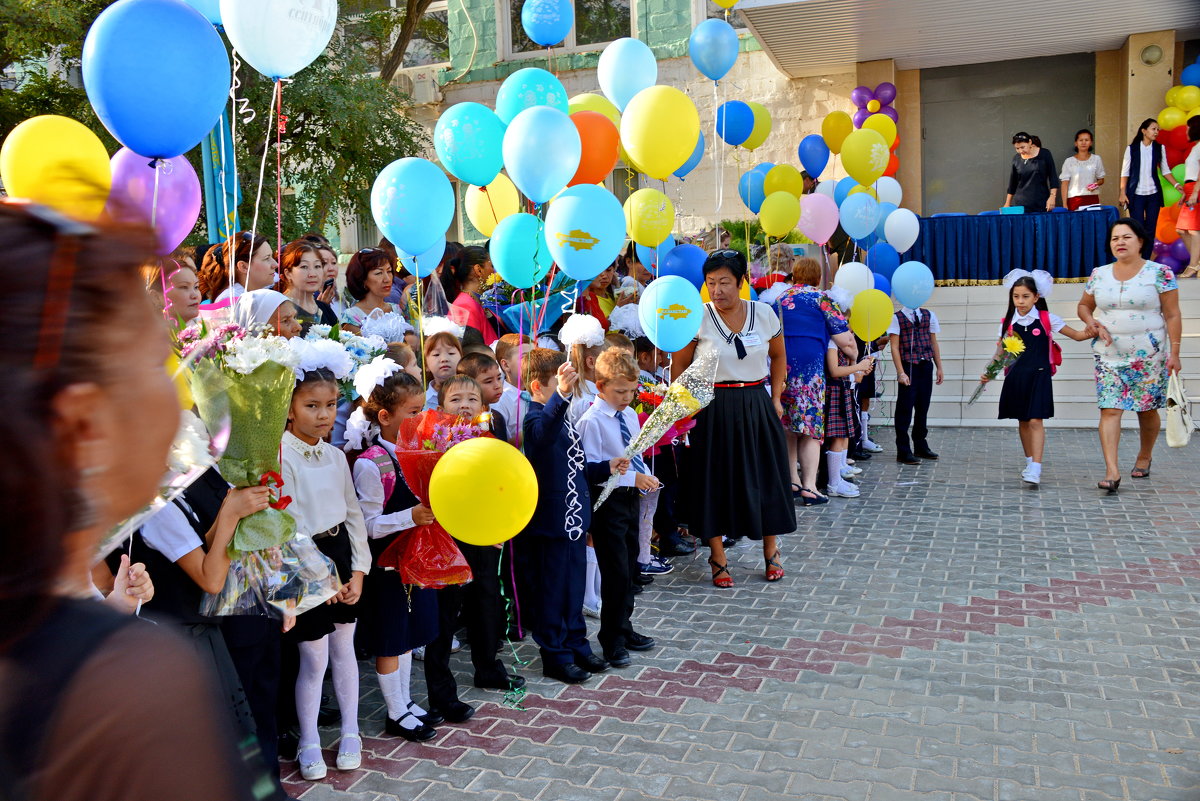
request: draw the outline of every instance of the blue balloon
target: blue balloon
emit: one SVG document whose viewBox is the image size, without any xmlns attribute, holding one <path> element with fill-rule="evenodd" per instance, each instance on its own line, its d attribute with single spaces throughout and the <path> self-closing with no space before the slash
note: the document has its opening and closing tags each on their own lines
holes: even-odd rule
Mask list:
<svg viewBox="0 0 1200 801">
<path fill-rule="evenodd" d="M 524 0 L 521 11 L 521 24 L 529 39 L 542 46 L 549 47 L 558 44 L 565 39 L 575 21 L 574 4 L 569 0 Z"/>
<path fill-rule="evenodd" d="M 899 256 L 895 248 L 885 242 L 879 242 L 870 247 L 866 256 L 866 264 L 873 272 L 889 280 L 901 262 Z"/>
<path fill-rule="evenodd" d="M 818 134 L 810 134 L 802 139 L 798 147 L 798 153 L 799 159 L 804 169 L 813 179 L 818 179 L 828 163 L 830 151 L 822 136 Z"/>
<path fill-rule="evenodd" d="M 670 250 L 660 264 L 658 273 L 660 277 L 673 276 L 678 276 L 687 280 L 698 289 L 703 285 L 703 265 L 707 257 L 706 252 L 701 248 L 692 244 L 681 244 Z"/>
<path fill-rule="evenodd" d="M 220 35 L 198 10 L 176 0 L 118 0 L 98 15 L 85 38 L 82 55 L 82 72 L 86 93 L 100 120 L 114 137 L 131 150 L 150 159 L 168 159 L 183 154 L 201 142 L 216 124 L 228 99 L 231 82 L 230 62 Z"/>
<path fill-rule="evenodd" d="M 445 234 L 453 220 L 455 209 L 455 196 L 449 180 L 441 169 L 426 159 L 407 157 L 392 162 L 382 170 L 372 186 L 370 202 L 373 216 L 381 232 L 398 248 L 410 254 L 425 254 Z"/>
<path fill-rule="evenodd" d="M 213 25 L 221 25 L 220 6 L 219 0 L 186 0 L 188 4 L 195 8 Z"/>
<path fill-rule="evenodd" d="M 703 131 L 700 131 L 696 146 L 692 154 L 684 165 L 677 169 L 673 174 L 681 180 L 684 180 L 685 176 L 695 169 L 703 157 L 705 148 L 705 140 Z"/>
<path fill-rule="evenodd" d="M 445 251 L 446 243 L 445 235 L 441 235 L 436 243 L 425 252 L 415 256 L 397 248 L 398 262 L 411 273 L 419 278 L 423 278 L 432 274 L 442 259 Z"/>
<path fill-rule="evenodd" d="M 873 288 L 881 291 L 890 296 L 891 294 L 891 284 L 887 277 L 877 272 L 873 272 Z"/>
<path fill-rule="evenodd" d="M 745 172 L 739 180 L 738 190 L 743 202 L 753 214 L 758 214 L 765 199 L 764 185 L 765 181 L 765 173 L 756 169 Z"/>
<path fill-rule="evenodd" d="M 675 248 L 675 238 L 670 235 L 656 247 L 652 249 L 635 242 L 635 251 L 639 262 L 653 274 L 657 276 L 661 265 L 669 252 Z"/>
<path fill-rule="evenodd" d="M 702 320 L 703 304 L 699 290 L 687 280 L 679 276 L 665 276 L 652 281 L 644 291 L 638 305 L 639 317 L 645 335 L 660 349 L 669 353 L 674 353 L 684 348 L 696 337 Z"/>
<path fill-rule="evenodd" d="M 603 93 L 621 112 L 637 93 L 656 84 L 658 74 L 657 63 L 650 47 L 638 39 L 624 37 L 613 41 L 603 49 L 597 65 L 597 79 Z"/>
<path fill-rule="evenodd" d="M 1181 85 L 1188 86 L 1200 86 L 1200 58 L 1196 62 L 1183 68 L 1180 74 L 1181 80 Z"/>
<path fill-rule="evenodd" d="M 843 201 L 848 197 L 851 190 L 858 185 L 857 181 L 851 177 L 847 176 L 837 182 L 835 189 L 834 199 L 836 204 L 840 207 Z"/>
<path fill-rule="evenodd" d="M 548 201 L 562 190 L 577 172 L 582 152 L 582 145 L 578 130 L 566 113 L 546 106 L 536 106 L 524 110 L 514 118 L 506 131 L 503 142 L 504 163 L 511 180 L 524 195 L 537 204 Z"/>
<path fill-rule="evenodd" d="M 542 221 L 533 215 L 521 212 L 509 215 L 496 226 L 489 244 L 489 254 L 496 271 L 504 281 L 519 289 L 529 289 L 545 277 L 554 261 L 547 244 Z"/>
<path fill-rule="evenodd" d="M 547 106 L 568 114 L 568 95 L 558 78 L 546 70 L 531 67 L 518 70 L 505 79 L 497 91 L 496 96 L 495 113 L 505 125 L 510 125 L 515 117 L 522 111 L 530 107 Z"/>
<path fill-rule="evenodd" d="M 874 198 L 865 193 L 850 194 L 840 205 L 840 221 L 843 229 L 852 239 L 861 240 L 873 235 L 878 219 L 878 205 Z"/>
<path fill-rule="evenodd" d="M 568 276 L 578 281 L 589 281 L 611 266 L 624 245 L 626 234 L 626 220 L 621 203 L 610 191 L 594 184 L 580 184 L 564 190 L 550 205 L 545 218 L 545 236 L 552 258 Z"/>
<path fill-rule="evenodd" d="M 716 115 L 716 127 L 718 135 L 728 144 L 734 146 L 740 145 L 748 139 L 754 127 L 754 117 L 752 109 L 745 102 L 733 100 L 725 102 L 718 107 Z"/>
<path fill-rule="evenodd" d="M 447 170 L 461 181 L 478 186 L 486 186 L 494 180 L 503 166 L 502 144 L 506 127 L 491 109 L 479 103 L 465 102 L 453 105 L 440 115 L 435 126 L 433 138 L 438 157 Z"/>
<path fill-rule="evenodd" d="M 726 75 L 735 63 L 739 49 L 738 37 L 732 26 L 725 20 L 712 18 L 705 20 L 695 27 L 689 39 L 688 48 L 691 59 L 697 70 L 711 80 L 718 81 Z"/>
<path fill-rule="evenodd" d="M 773 167 L 778 166 L 773 163 L 765 162 L 753 167 L 752 171 L 761 173 L 764 177 Z"/>
<path fill-rule="evenodd" d="M 930 268 L 921 262 L 909 261 L 900 265 L 892 275 L 891 280 L 893 295 L 897 302 L 906 307 L 914 309 L 924 304 L 930 297 L 934 288 L 934 278 Z"/>
<path fill-rule="evenodd" d="M 889 202 L 881 202 L 878 204 L 879 212 L 879 219 L 876 228 L 875 235 L 882 241 L 886 242 L 885 225 L 888 216 L 898 208 L 896 204 Z"/>
</svg>

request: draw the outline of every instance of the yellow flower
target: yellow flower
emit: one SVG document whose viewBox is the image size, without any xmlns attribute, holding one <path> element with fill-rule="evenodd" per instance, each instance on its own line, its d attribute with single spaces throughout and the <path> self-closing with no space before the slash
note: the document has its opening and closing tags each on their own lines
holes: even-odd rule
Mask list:
<svg viewBox="0 0 1200 801">
<path fill-rule="evenodd" d="M 673 384 L 668 388 L 666 399 L 678 403 L 688 410 L 689 414 L 693 414 L 701 409 L 702 405 L 693 395 L 689 390 L 677 384 Z"/>
<path fill-rule="evenodd" d="M 1002 346 L 1005 351 L 1014 355 L 1020 355 L 1026 349 L 1023 341 L 1018 335 L 1009 335 L 1002 338 Z"/>
</svg>

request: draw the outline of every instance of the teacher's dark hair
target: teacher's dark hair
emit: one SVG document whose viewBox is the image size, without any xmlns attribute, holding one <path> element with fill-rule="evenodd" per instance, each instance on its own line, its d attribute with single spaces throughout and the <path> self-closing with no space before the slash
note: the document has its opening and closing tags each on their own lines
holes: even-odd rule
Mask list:
<svg viewBox="0 0 1200 801">
<path fill-rule="evenodd" d="M 1193 142 L 1200 141 L 1200 115 L 1194 115 L 1187 120 L 1187 134 L 1189 141 Z"/>
<path fill-rule="evenodd" d="M 1083 134 L 1087 134 L 1092 140 L 1092 144 L 1088 149 L 1088 154 L 1092 153 L 1095 145 L 1095 138 L 1093 132 L 1086 128 L 1078 130 L 1073 138 L 1073 142 L 1077 142 L 1078 138 Z M 1078 152 L 1078 146 L 1074 145 L 1075 152 Z"/>
<path fill-rule="evenodd" d="M 475 271 L 476 267 L 489 261 L 489 254 L 483 247 L 475 246 L 469 246 L 463 248 L 448 261 L 444 261 L 441 273 L 441 280 L 447 301 L 453 303 L 456 297 L 462 292 L 464 287 L 470 280 Z"/>
<path fill-rule="evenodd" d="M 1120 218 L 1110 225 L 1106 241 L 1110 242 L 1115 228 L 1119 226 L 1127 226 L 1131 231 L 1139 240 L 1139 248 L 1144 245 L 1147 240 L 1147 232 L 1140 222 L 1131 218 Z"/>
<path fill-rule="evenodd" d="M 1022 131 L 1013 135 L 1012 140 L 1012 144 L 1015 144 L 1027 142 L 1032 142 L 1032 136 L 1026 132 Z"/>
<path fill-rule="evenodd" d="M 1131 142 L 1129 147 L 1136 147 L 1142 142 L 1145 130 L 1152 124 L 1157 124 L 1157 120 L 1152 117 L 1150 118 L 1146 118 L 1139 126 L 1137 133 Z"/>
<path fill-rule="evenodd" d="M 739 286 L 747 275 L 747 266 L 745 255 L 738 251 L 729 249 L 715 251 L 708 256 L 702 268 L 704 277 L 722 269 L 728 269 L 733 275 Z"/>
<path fill-rule="evenodd" d="M 386 269 L 395 274 L 396 266 L 395 255 L 382 248 L 363 248 L 354 254 L 349 261 L 346 271 L 346 282 L 347 290 L 356 301 L 362 301 L 367 295 L 366 278 L 374 269 Z"/>
</svg>

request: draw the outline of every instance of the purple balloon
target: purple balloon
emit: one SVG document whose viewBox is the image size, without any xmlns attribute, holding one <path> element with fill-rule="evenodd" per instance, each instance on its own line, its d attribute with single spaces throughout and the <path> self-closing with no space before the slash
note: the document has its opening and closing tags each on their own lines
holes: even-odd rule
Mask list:
<svg viewBox="0 0 1200 801">
<path fill-rule="evenodd" d="M 1174 258 L 1170 255 L 1164 255 L 1158 259 L 1158 262 L 1169 268 L 1174 273 L 1178 273 L 1182 271 L 1186 263 Z"/>
<path fill-rule="evenodd" d="M 852 120 L 855 128 L 861 128 L 864 123 L 871 113 L 864 108 L 861 108 L 856 111 L 852 117 Z"/>
<path fill-rule="evenodd" d="M 149 225 L 153 218 L 160 255 L 170 254 L 186 238 L 196 224 L 201 206 L 201 187 L 195 171 L 184 155 L 159 161 L 157 203 L 155 203 L 155 169 L 151 167 L 149 159 L 123 146 L 111 159 L 112 187 L 106 208 L 112 219 L 127 222 L 136 222 Z"/>
<path fill-rule="evenodd" d="M 858 86 L 852 92 L 850 96 L 852 102 L 857 106 L 864 109 L 868 102 L 873 99 L 877 99 L 875 93 L 869 88 L 865 86 Z"/>
<path fill-rule="evenodd" d="M 1185 242 L 1181 237 L 1169 245 L 1169 255 L 1173 258 L 1185 264 L 1189 261 L 1190 255 Z"/>
<path fill-rule="evenodd" d="M 1156 238 L 1154 241 L 1152 249 L 1152 254 L 1156 257 L 1162 255 L 1169 250 L 1169 245 Z"/>
<path fill-rule="evenodd" d="M 889 105 L 881 106 L 881 110 L 877 113 L 881 113 L 891 118 L 894 122 L 898 122 L 898 113 L 895 108 Z"/>
<path fill-rule="evenodd" d="M 897 88 L 892 82 L 884 82 L 877 86 L 874 93 L 874 97 L 884 106 L 892 103 L 895 99 L 897 95 Z"/>
</svg>

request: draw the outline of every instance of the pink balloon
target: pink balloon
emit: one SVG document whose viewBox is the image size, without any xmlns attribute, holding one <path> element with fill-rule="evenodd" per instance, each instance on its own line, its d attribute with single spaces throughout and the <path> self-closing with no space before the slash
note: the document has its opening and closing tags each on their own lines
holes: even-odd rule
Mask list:
<svg viewBox="0 0 1200 801">
<path fill-rule="evenodd" d="M 839 218 L 839 208 L 832 198 L 822 194 L 813 193 L 802 196 L 800 200 L 801 214 L 798 226 L 800 230 L 804 235 L 818 244 L 825 245 L 837 229 Z"/>
<path fill-rule="evenodd" d="M 153 218 L 160 255 L 170 254 L 186 238 L 196 224 L 201 206 L 201 188 L 195 171 L 184 155 L 159 161 L 157 202 L 155 202 L 155 169 L 150 166 L 150 160 L 123 146 L 111 159 L 113 183 L 106 209 L 113 219 L 125 222 L 136 222 L 149 225 Z"/>
</svg>

